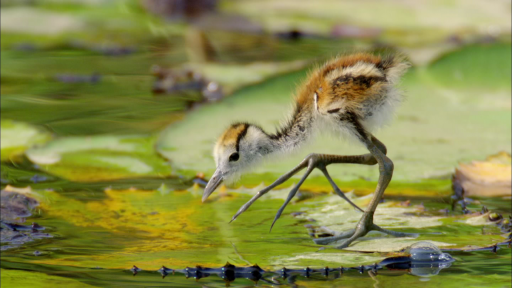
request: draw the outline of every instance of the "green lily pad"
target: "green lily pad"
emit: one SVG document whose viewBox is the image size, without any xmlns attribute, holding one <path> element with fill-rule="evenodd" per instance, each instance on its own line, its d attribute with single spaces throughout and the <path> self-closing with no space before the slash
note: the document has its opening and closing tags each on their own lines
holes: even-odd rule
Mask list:
<svg viewBox="0 0 512 288">
<path fill-rule="evenodd" d="M 444 248 L 485 247 L 504 240 L 495 224 L 485 225 L 486 233 L 482 235 L 480 226 L 471 225 L 464 221 L 476 216 L 459 215 L 453 216 L 432 215 L 432 211 L 421 211 L 415 206 L 402 208 L 397 202 L 389 201 L 377 210 L 376 223 L 390 229 L 421 234 L 416 238 L 395 238 L 372 232 L 346 249 L 338 250 L 328 246 L 322 251 L 318 251 L 321 246 L 315 245 L 303 224 L 324 225 L 334 229 L 353 228 L 361 214 L 356 212 L 337 196 L 318 196 L 309 200 L 291 203 L 270 234 L 269 228 L 276 211 L 283 203 L 282 197 L 288 193 L 285 189 L 263 196 L 233 223 L 228 222 L 241 205 L 249 199 L 248 191 L 230 191 L 230 197 L 219 197 L 207 203 L 201 203 L 202 189 L 191 188 L 185 191 L 168 191 L 164 188 L 156 190 L 116 190 L 108 189 L 103 193 L 89 193 L 87 198 L 72 193 L 66 194 L 45 190 L 33 191 L 40 204 L 38 224 L 48 227 L 56 227 L 51 232 L 62 237 L 52 238 L 51 243 L 41 243 L 37 250 L 50 253 L 53 257 L 35 257 L 23 261 L 35 265 L 66 267 L 101 267 L 107 269 L 126 269 L 134 265 L 146 270 L 156 270 L 163 265 L 174 268 L 201 265 L 207 267 L 215 267 L 228 261 L 238 266 L 257 263 L 266 270 L 284 266 L 291 268 L 309 266 L 350 267 L 377 262 L 417 241 L 429 241 Z M 369 197 L 356 197 L 349 195 L 359 205 L 364 206 Z M 304 216 L 292 216 L 289 212 L 304 212 Z M 350 250 L 370 252 L 362 254 Z M 314 218 L 315 222 L 306 218 Z M 416 219 L 419 226 L 414 225 Z"/>
<path fill-rule="evenodd" d="M 427 178 L 436 178 L 451 174 L 458 162 L 481 159 L 498 151 L 510 151 L 510 143 L 511 139 L 510 84 L 499 89 L 483 81 L 473 84 L 471 89 L 462 87 L 457 83 L 437 81 L 435 76 L 439 73 L 440 65 L 433 64 L 433 68 L 413 69 L 406 75 L 402 85 L 406 96 L 403 105 L 398 109 L 396 118 L 392 125 L 374 134 L 388 147 L 389 157 L 395 162 L 394 181 L 417 181 Z M 232 123 L 236 121 L 255 122 L 271 133 L 284 120 L 291 109 L 292 95 L 296 84 L 306 77 L 306 71 L 301 71 L 275 78 L 258 85 L 241 90 L 220 103 L 202 107 L 186 115 L 183 121 L 170 125 L 160 136 L 156 145 L 157 150 L 165 157 L 174 161 L 176 167 L 184 171 L 201 171 L 211 175 L 215 168 L 211 150 L 219 135 Z M 295 166 L 310 152 L 336 154 L 358 154 L 367 153 L 363 147 L 326 136 L 292 156 L 267 163 L 254 170 L 247 178 L 257 178 L 268 183 Z M 378 167 L 355 165 L 330 165 L 329 169 L 336 180 L 349 181 L 361 178 L 376 181 L 378 177 Z M 480 53 L 486 54 L 485 49 L 475 49 L 473 46 L 453 53 L 460 53 L 459 57 L 451 56 L 449 61 L 442 61 L 446 71 L 468 61 Z M 478 71 L 481 78 L 487 79 L 487 73 L 475 66 L 471 68 Z M 511 51 L 509 43 L 506 49 L 496 49 L 503 56 Z M 502 60 L 497 56 L 489 59 L 498 66 L 504 68 L 496 63 Z M 313 173 L 313 177 L 321 175 L 318 171 Z"/>
<path fill-rule="evenodd" d="M 358 253 L 336 252 L 323 253 L 321 252 L 308 252 L 306 253 L 298 253 L 295 255 L 288 257 L 280 257 L 278 256 L 274 257 L 272 264 L 278 267 L 282 266 L 291 269 L 298 269 L 306 267 L 321 267 L 327 262 L 335 265 L 339 267 L 349 267 L 355 263 L 362 265 L 368 265 L 380 262 L 387 257 L 375 253 Z"/>
<path fill-rule="evenodd" d="M 13 160 L 18 156 L 19 156 L 27 149 L 35 145 L 44 143 L 51 139 L 51 134 L 38 127 L 24 123 L 15 121 L 2 119 L 0 132 L 1 134 L 1 161 Z"/>
<path fill-rule="evenodd" d="M 2 19 L 2 32 L 11 32 L 33 34 L 52 35 L 64 33 L 72 31 L 76 32 L 85 28 L 86 24 L 82 19 L 61 13 L 50 12 L 35 8 L 27 7 L 9 7 L 2 9 L 1 15 Z M 44 25 L 40 25 L 40 23 L 45 23 Z"/>
<path fill-rule="evenodd" d="M 386 229 L 411 233 L 418 233 L 418 237 L 410 237 L 398 238 L 386 236 L 379 232 L 372 232 L 361 238 L 345 249 L 351 251 L 374 252 L 398 252 L 418 241 L 429 241 L 441 248 L 455 248 L 464 249 L 469 246 L 476 248 L 486 247 L 505 240 L 494 223 L 489 221 L 487 215 L 447 216 L 440 213 L 425 213 L 423 206 L 402 207 L 396 202 L 391 201 L 380 204 L 375 213 L 374 223 Z M 314 226 L 326 227 L 331 230 L 340 232 L 354 228 L 361 217 L 361 213 L 353 209 L 342 199 L 335 195 L 334 196 L 324 197 L 312 201 L 308 204 L 309 208 L 303 208 L 304 213 L 295 217 L 301 219 L 315 219 Z M 449 227 L 449 231 L 459 231 L 464 237 L 458 237 L 446 231 L 444 227 Z M 482 225 L 490 225 L 488 229 L 493 232 L 482 235 Z M 373 195 L 363 196 L 369 201 Z M 364 199 L 359 199 L 360 203 Z"/>
<path fill-rule="evenodd" d="M 277 62 L 273 63 L 267 62 L 259 62 L 242 65 L 232 64 L 221 64 L 207 63 L 195 64 L 191 63 L 186 65 L 185 66 L 190 68 L 203 74 L 209 79 L 219 82 L 228 94 L 241 87 L 261 82 L 266 79 L 283 73 L 298 70 L 304 68 L 307 62 L 305 61 L 292 61 L 290 62 Z"/>
<path fill-rule="evenodd" d="M 485 87 L 490 90 L 510 89 L 510 83 L 512 64 L 510 43 L 498 44 L 491 45 L 473 45 L 445 55 L 432 64 L 428 73 L 437 82 L 443 84 L 443 86 L 476 87 L 476 88 Z"/>
<path fill-rule="evenodd" d="M 52 141 L 41 147 L 30 149 L 26 152 L 27 157 L 33 162 L 39 165 L 41 169 L 66 179 L 74 181 L 90 182 L 138 177 L 165 177 L 171 175 L 171 166 L 153 150 L 153 139 L 148 137 L 136 136 L 91 136 L 89 137 L 67 137 Z"/>
<path fill-rule="evenodd" d="M 85 287 L 97 287 L 86 284 L 80 281 L 65 277 L 61 277 L 47 274 L 46 273 L 32 272 L 21 270 L 5 269 L 1 269 L 0 272 L 2 285 L 6 287 L 20 287 L 18 288 L 33 287 L 37 284 L 40 287 L 52 287 L 59 286 L 72 288 Z"/>
<path fill-rule="evenodd" d="M 341 1 L 337 2 L 326 0 L 311 2 L 298 2 L 292 1 L 282 2 L 254 1 L 232 2 L 226 3 L 224 7 L 228 11 L 244 15 L 263 25 L 266 30 L 273 31 L 279 31 L 295 29 L 302 31 L 329 34 L 334 24 L 346 24 L 361 27 L 377 27 L 381 29 L 390 30 L 388 37 L 401 38 L 402 42 L 412 41 L 424 43 L 426 39 L 434 37 L 439 40 L 451 33 L 481 30 L 481 27 L 491 27 L 498 31 L 509 31 L 509 4 L 504 2 L 491 5 L 473 0 L 468 1 L 460 0 L 447 2 L 439 1 L 428 1 L 411 3 L 398 1 L 379 1 L 375 0 L 362 2 Z M 267 11 L 261 14 L 260 11 Z"/>
</svg>

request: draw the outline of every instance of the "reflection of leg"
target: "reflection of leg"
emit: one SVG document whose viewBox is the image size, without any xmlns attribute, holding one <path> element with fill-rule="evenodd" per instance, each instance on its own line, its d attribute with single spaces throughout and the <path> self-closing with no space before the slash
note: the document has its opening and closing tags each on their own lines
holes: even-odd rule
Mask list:
<svg viewBox="0 0 512 288">
<path fill-rule="evenodd" d="M 251 265 L 251 263 L 245 259 L 243 257 L 238 251 L 235 245 L 231 242 L 231 244 L 233 247 L 235 254 L 237 254 L 240 259 L 241 260 L 248 264 L 249 265 Z"/>
<path fill-rule="evenodd" d="M 376 276 L 376 270 L 374 271 L 370 270 L 369 269 L 368 274 L 375 282 L 373 286 L 375 288 L 379 288 L 380 286 L 379 287 L 379 282 Z"/>
</svg>

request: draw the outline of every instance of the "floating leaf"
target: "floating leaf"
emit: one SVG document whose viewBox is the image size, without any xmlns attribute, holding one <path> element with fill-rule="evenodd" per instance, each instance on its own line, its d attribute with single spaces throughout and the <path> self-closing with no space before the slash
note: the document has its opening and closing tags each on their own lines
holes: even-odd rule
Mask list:
<svg viewBox="0 0 512 288">
<path fill-rule="evenodd" d="M 41 147 L 29 149 L 26 153 L 27 157 L 33 162 L 39 165 L 41 169 L 69 180 L 87 182 L 147 176 L 154 177 L 171 176 L 171 169 L 168 163 L 154 152 L 152 138 L 137 136 L 91 136 L 89 137 L 68 137 L 54 140 Z"/>
<path fill-rule="evenodd" d="M 65 269 L 72 267 L 101 267 L 107 269 L 126 269 L 134 265 L 146 271 L 159 269 L 162 265 L 176 269 L 198 265 L 216 267 L 228 261 L 238 266 L 254 262 L 265 268 L 310 266 L 325 267 L 351 267 L 378 262 L 387 256 L 389 251 L 395 252 L 415 242 L 430 241 L 441 247 L 462 248 L 467 246 L 480 247 L 503 241 L 498 228 L 494 229 L 492 225 L 486 226 L 486 234 L 482 235 L 480 226 L 469 225 L 464 221 L 474 216 L 463 215 L 453 217 L 425 214 L 415 206 L 401 207 L 398 202 L 388 201 L 377 210 L 376 223 L 390 229 L 422 234 L 417 239 L 386 237 L 373 232 L 348 248 L 356 251 L 379 252 L 371 254 L 329 248 L 318 252 L 321 246 L 315 245 L 303 226 L 305 222 L 314 225 L 328 225 L 336 229 L 353 228 L 362 213 L 356 212 L 337 196 L 319 196 L 303 201 L 291 203 L 270 234 L 268 230 L 275 212 L 282 204 L 281 196 L 287 193 L 283 190 L 266 196 L 255 203 L 233 223 L 228 224 L 229 219 L 250 197 L 246 191 L 230 191 L 230 196 L 217 197 L 213 202 L 201 203 L 202 189 L 192 189 L 185 191 L 146 191 L 133 189 L 123 190 L 106 189 L 104 193 L 91 192 L 59 193 L 51 191 L 37 191 L 41 205 L 39 224 L 48 227 L 55 227 L 49 232 L 60 237 L 53 238 L 51 243 L 41 244 L 37 249 L 44 253 L 51 253 L 51 257 L 32 257 L 21 261 L 46 267 L 61 267 Z M 357 198 L 348 194 L 359 205 L 364 206 L 371 196 Z M 19 255 L 7 250 L 2 256 L 18 260 Z M 415 219 L 421 228 L 414 227 Z M 316 222 L 306 219 L 314 217 Z M 298 211 L 302 213 L 289 214 Z"/>
<path fill-rule="evenodd" d="M 483 235 L 479 226 L 489 224 L 488 215 L 442 216 L 424 212 L 424 207 L 401 207 L 395 202 L 389 201 L 379 205 L 375 213 L 374 223 L 384 228 L 400 232 L 418 233 L 418 237 L 414 238 L 409 237 L 403 238 L 390 237 L 378 232 L 371 232 L 358 240 L 344 250 L 368 252 L 399 252 L 404 248 L 418 241 L 428 240 L 441 248 L 459 248 L 463 249 L 468 246 L 477 247 L 486 247 L 491 244 L 505 241 L 497 227 L 490 227 L 490 233 Z M 348 208 L 348 204 L 337 196 L 328 196 L 309 204 L 311 208 L 302 210 L 307 212 L 295 217 L 302 219 L 315 219 L 314 225 L 324 227 L 339 232 L 345 231 L 354 228 L 363 214 L 353 209 Z M 450 227 L 449 232 L 445 232 L 444 226 Z M 336 242 L 331 245 L 336 247 Z"/>
<path fill-rule="evenodd" d="M 86 27 L 85 23 L 82 19 L 61 13 L 52 12 L 30 7 L 7 7 L 1 10 L 2 24 L 2 32 L 13 32 L 31 34 L 52 35 L 81 30 Z M 45 23 L 45 25 L 38 25 L 41 23 Z"/>
<path fill-rule="evenodd" d="M 307 62 L 305 61 L 294 61 L 290 62 L 277 62 L 273 63 L 269 62 L 263 62 L 239 65 L 235 64 L 210 64 L 206 63 L 196 64 L 190 63 L 185 66 L 188 67 L 203 74 L 207 78 L 219 82 L 228 93 L 230 93 L 237 89 L 248 85 L 255 84 L 276 75 L 297 70 L 304 68 Z"/>
<path fill-rule="evenodd" d="M 335 252 L 330 251 L 327 253 L 317 252 L 297 253 L 297 255 L 289 257 L 275 256 L 272 260 L 272 264 L 278 267 L 281 266 L 285 266 L 291 269 L 295 268 L 314 267 L 320 267 L 325 266 L 326 261 L 332 265 L 349 267 L 355 263 L 358 265 L 368 265 L 380 262 L 387 257 L 378 254 Z"/>
<path fill-rule="evenodd" d="M 481 215 L 468 218 L 465 222 L 470 225 L 479 226 L 486 225 L 490 225 L 494 223 L 490 221 L 489 220 L 489 214 L 491 213 L 486 213 Z"/>
<path fill-rule="evenodd" d="M 326 35 L 330 33 L 332 26 L 341 22 L 360 27 L 376 27 L 389 31 L 384 37 L 393 38 L 403 42 L 415 41 L 423 44 L 428 41 L 440 40 L 450 32 L 455 33 L 461 30 L 478 31 L 482 26 L 509 31 L 509 13 L 503 11 L 508 11 L 510 6 L 504 2 L 491 5 L 477 1 L 458 0 L 451 2 L 444 2 L 430 1 L 410 3 L 398 1 L 383 1 L 347 2 L 343 1 L 337 2 L 326 0 L 311 2 L 295 2 L 253 1 L 246 1 L 229 3 L 226 8 L 231 12 L 244 15 L 252 19 L 257 19 L 268 31 L 279 31 L 296 29 L 300 31 L 320 33 Z M 418 30 L 422 31 L 422 35 L 418 35 Z M 267 13 L 260 13 L 260 11 L 267 11 Z M 459 14 L 460 10 L 466 13 Z"/>
<path fill-rule="evenodd" d="M 431 72 L 430 76 L 440 83 L 447 86 L 472 87 L 485 87 L 490 90 L 506 89 L 510 89 L 510 82 L 512 66 L 512 61 L 509 43 L 498 43 L 493 45 L 471 45 L 441 56 L 437 61 L 432 64 L 430 68 Z"/>
<path fill-rule="evenodd" d="M 14 160 L 26 150 L 34 145 L 44 143 L 51 139 L 51 135 L 42 129 L 32 125 L 15 121 L 2 119 L 0 132 L 1 134 L 1 161 Z"/>
<path fill-rule="evenodd" d="M 512 196 L 512 180 L 511 157 L 509 153 L 501 152 L 500 153 L 487 157 L 486 161 L 474 161 L 468 164 L 461 163 L 455 172 L 455 177 L 460 183 L 464 189 L 464 196 Z"/>
<path fill-rule="evenodd" d="M 3 286 L 8 287 L 17 287 L 22 288 L 29 287 L 33 287 L 36 285 L 40 287 L 54 287 L 59 286 L 72 288 L 91 287 L 95 287 L 97 286 L 92 286 L 77 280 L 66 277 L 61 277 L 38 272 L 20 270 L 6 269 L 1 269 L 1 281 Z"/>
<path fill-rule="evenodd" d="M 458 162 L 477 158 L 495 151 L 510 149 L 510 106 L 505 104 L 510 101 L 510 84 L 490 93 L 485 85 L 471 90 L 454 83 L 438 82 L 436 75 L 441 67 L 434 64 L 435 68 L 413 69 L 406 76 L 402 85 L 406 96 L 402 106 L 397 109 L 397 117 L 393 124 L 374 134 L 388 147 L 390 159 L 394 161 L 395 167 L 392 184 L 397 181 L 409 182 L 451 174 Z M 211 175 L 215 168 L 211 150 L 219 135 L 234 121 L 246 121 L 258 124 L 268 131 L 273 132 L 291 108 L 292 96 L 295 85 L 306 77 L 306 71 L 301 71 L 275 78 L 255 86 L 240 90 L 230 97 L 219 103 L 199 108 L 186 115 L 184 120 L 171 125 L 161 133 L 156 145 L 157 150 L 165 157 L 173 160 L 177 168 L 186 171 L 202 171 Z M 324 136 L 296 154 L 285 158 L 273 157 L 279 161 L 269 161 L 249 174 L 247 178 L 258 179 L 269 183 L 296 165 L 310 152 L 334 154 L 357 154 L 368 153 L 363 147 Z M 363 179 L 376 181 L 379 173 L 377 167 L 360 165 L 330 165 L 329 170 L 333 178 L 343 181 Z M 461 55 L 447 61 L 443 61 L 443 69 L 454 69 L 477 54 L 483 57 L 486 50 L 477 50 L 470 53 L 463 49 L 453 53 Z M 500 53 L 510 52 L 510 45 L 504 45 L 509 48 L 499 48 Z M 502 61 L 494 57 L 490 61 L 497 64 Z M 318 172 L 313 172 L 312 177 L 322 175 Z M 486 74 L 482 72 L 481 77 L 486 79 Z M 471 69 L 479 70 L 477 66 Z M 470 51 L 475 47 L 468 47 Z M 496 103 L 492 105 L 482 103 Z"/>
</svg>

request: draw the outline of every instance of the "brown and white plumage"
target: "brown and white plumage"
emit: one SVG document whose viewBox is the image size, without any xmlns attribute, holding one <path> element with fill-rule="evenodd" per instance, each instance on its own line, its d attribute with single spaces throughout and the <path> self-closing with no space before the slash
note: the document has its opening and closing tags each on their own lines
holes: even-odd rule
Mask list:
<svg viewBox="0 0 512 288">
<path fill-rule="evenodd" d="M 237 176 L 248 166 L 263 156 L 273 153 L 294 150 L 316 133 L 315 129 L 334 129 L 346 136 L 354 136 L 347 128 L 353 126 L 352 118 L 357 117 L 366 130 L 372 131 L 388 122 L 392 115 L 395 107 L 400 101 L 400 94 L 394 86 L 410 65 L 400 56 L 392 55 L 381 57 L 365 53 L 359 53 L 351 55 L 338 57 L 329 61 L 321 67 L 311 72 L 296 93 L 294 111 L 289 120 L 275 134 L 269 134 L 263 131 L 259 126 L 246 123 L 234 123 L 221 135 L 214 148 L 214 158 L 218 166 L 224 166 L 230 169 L 223 169 L 226 174 L 223 178 L 228 178 L 232 175 Z M 229 157 L 234 153 L 238 153 L 240 159 L 236 161 L 229 161 Z"/>
<path fill-rule="evenodd" d="M 364 53 L 359 53 L 334 59 L 315 71 L 309 76 L 307 81 L 298 92 L 296 100 L 298 106 L 308 107 L 305 109 L 314 109 L 319 114 L 320 118 L 337 121 L 339 117 L 344 118 L 347 113 L 355 114 L 369 132 L 387 123 L 393 114 L 394 109 L 401 100 L 401 96 L 394 86 L 409 66 L 400 56 L 393 55 L 382 57 Z"/>
<path fill-rule="evenodd" d="M 402 57 L 394 54 L 382 57 L 364 53 L 359 53 L 337 57 L 329 61 L 321 67 L 311 72 L 296 93 L 293 113 L 289 120 L 275 133 L 267 133 L 257 125 L 246 123 L 234 123 L 221 135 L 214 148 L 214 157 L 218 168 L 205 189 L 203 201 L 210 195 L 223 180 L 235 178 L 247 168 L 253 166 L 260 160 L 271 155 L 292 151 L 313 137 L 318 131 L 327 130 L 336 134 L 357 139 L 373 152 L 360 159 L 338 158 L 323 157 L 322 167 L 312 167 L 324 170 L 326 165 L 334 163 L 355 163 L 371 165 L 378 162 L 380 166 L 390 166 L 392 171 L 392 163 L 386 156 L 385 146 L 370 133 L 388 122 L 401 98 L 395 86 L 410 65 Z M 248 206 L 238 211 L 243 212 Z M 326 169 L 324 173 L 328 177 Z"/>
</svg>

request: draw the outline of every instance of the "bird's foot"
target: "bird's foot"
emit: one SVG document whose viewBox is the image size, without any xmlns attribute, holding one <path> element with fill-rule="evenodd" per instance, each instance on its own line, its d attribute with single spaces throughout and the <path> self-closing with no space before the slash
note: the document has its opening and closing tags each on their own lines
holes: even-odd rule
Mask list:
<svg viewBox="0 0 512 288">
<path fill-rule="evenodd" d="M 317 244 L 322 245 L 326 245 L 344 239 L 336 248 L 341 249 L 348 247 L 352 242 L 361 237 L 365 236 L 368 232 L 373 231 L 378 231 L 390 235 L 397 237 L 416 237 L 419 235 L 415 233 L 406 233 L 393 231 L 381 228 L 377 225 L 373 224 L 373 213 L 365 212 L 360 220 L 357 225 L 355 229 L 348 230 L 341 233 L 337 235 L 331 237 L 319 238 L 312 240 Z"/>
</svg>

